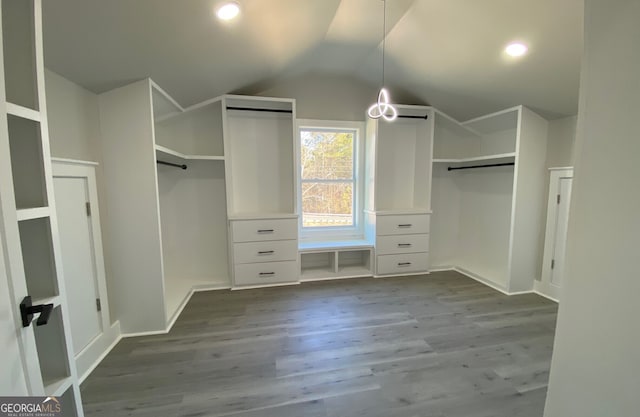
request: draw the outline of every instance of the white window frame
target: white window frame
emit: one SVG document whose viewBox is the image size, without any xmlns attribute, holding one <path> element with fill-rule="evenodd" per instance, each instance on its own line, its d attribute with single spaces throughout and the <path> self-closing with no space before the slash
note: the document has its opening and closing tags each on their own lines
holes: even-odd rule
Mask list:
<svg viewBox="0 0 640 417">
<path fill-rule="evenodd" d="M 296 184 L 298 192 L 297 211 L 299 219 L 299 238 L 303 241 L 319 241 L 364 239 L 364 218 L 363 214 L 364 192 L 364 159 L 365 123 L 358 121 L 345 121 L 302 119 L 297 119 L 297 126 L 296 151 L 297 179 Z M 354 140 L 354 190 L 353 194 L 354 202 L 354 226 L 318 227 L 303 227 L 302 193 L 301 140 L 301 130 L 330 130 L 328 131 L 342 129 L 355 131 Z M 327 180 L 326 183 L 339 182 L 345 182 L 338 180 Z"/>
</svg>

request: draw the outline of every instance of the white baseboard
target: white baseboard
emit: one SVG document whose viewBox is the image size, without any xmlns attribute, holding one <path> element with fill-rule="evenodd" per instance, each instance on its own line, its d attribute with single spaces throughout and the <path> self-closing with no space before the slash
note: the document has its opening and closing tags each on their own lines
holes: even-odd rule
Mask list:
<svg viewBox="0 0 640 417">
<path fill-rule="evenodd" d="M 379 275 L 374 275 L 374 278 L 386 278 L 403 277 L 412 276 L 425 275 L 429 275 L 431 271 L 425 271 L 421 272 L 407 273 L 399 274 Z"/>
<path fill-rule="evenodd" d="M 327 281 L 342 280 L 349 279 L 366 278 L 370 278 L 374 276 L 372 274 L 368 274 L 366 275 L 361 275 L 339 276 L 320 277 L 314 278 L 302 278 L 300 279 L 300 283 L 312 282 Z"/>
<path fill-rule="evenodd" d="M 232 286 L 231 289 L 233 291 L 252 289 L 266 288 L 275 287 L 287 286 L 298 285 L 302 282 L 299 281 L 294 281 L 296 282 L 291 282 L 279 283 L 264 285 L 258 285 L 236 286 Z"/>
<path fill-rule="evenodd" d="M 439 266 L 432 268 L 430 268 L 429 272 L 439 272 L 454 271 L 456 267 L 448 265 L 443 265 L 445 266 Z"/>
<path fill-rule="evenodd" d="M 431 273 L 432 272 L 455 271 L 470 278 L 494 289 L 506 295 L 511 296 L 529 294 L 534 293 L 539 294 L 533 290 L 520 291 L 516 292 L 510 292 L 505 288 L 497 284 L 486 278 L 465 269 L 457 266 L 453 266 L 451 267 L 439 267 L 435 269 L 431 269 Z"/>
<path fill-rule="evenodd" d="M 534 290 L 533 292 L 538 295 L 551 301 L 556 302 L 554 303 L 559 303 L 559 300 L 552 297 L 541 292 L 537 290 Z"/>
<path fill-rule="evenodd" d="M 140 337 L 147 336 L 163 335 L 168 333 L 169 329 L 168 328 L 166 329 L 154 331 L 141 332 L 125 333 L 122 334 L 122 338 Z"/>
<path fill-rule="evenodd" d="M 500 285 L 495 283 L 488 279 L 480 275 L 460 267 L 454 267 L 455 271 L 460 273 L 475 280 L 484 284 L 506 295 L 514 295 L 509 293 L 507 289 Z"/>
<path fill-rule="evenodd" d="M 79 383 L 82 383 L 101 362 L 106 356 L 117 344 L 121 340 L 123 336 L 120 329 L 120 321 L 115 321 L 110 328 L 95 339 L 84 349 L 76 357 L 76 361 L 79 378 Z"/>
<path fill-rule="evenodd" d="M 187 295 L 180 304 L 175 312 L 174 312 L 167 325 L 166 332 L 164 333 L 168 333 L 171 329 L 182 312 L 190 300 L 193 294 L 194 294 L 194 290 L 195 289 L 191 288 L 188 293 Z"/>
</svg>

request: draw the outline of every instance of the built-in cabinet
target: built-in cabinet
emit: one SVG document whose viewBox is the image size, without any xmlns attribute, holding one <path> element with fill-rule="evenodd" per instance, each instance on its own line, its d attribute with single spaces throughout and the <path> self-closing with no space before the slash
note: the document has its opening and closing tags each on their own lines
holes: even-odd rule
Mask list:
<svg viewBox="0 0 640 417">
<path fill-rule="evenodd" d="M 456 269 L 503 291 L 510 293 L 532 290 L 534 279 L 540 275 L 544 203 L 547 121 L 527 108 L 520 106 L 461 123 L 439 111 L 435 111 L 434 148 L 432 194 L 431 263 L 433 269 Z"/>
<path fill-rule="evenodd" d="M 379 276 L 421 274 L 429 272 L 429 243 L 431 204 L 431 178 L 434 128 L 433 119 L 434 111 L 431 107 L 421 106 L 398 105 L 399 118 L 392 122 L 371 119 L 367 121 L 366 143 L 365 194 L 365 227 L 367 239 L 374 242 L 375 252 L 375 274 Z"/>
<path fill-rule="evenodd" d="M 461 123 L 430 106 L 398 105 L 400 117 L 394 122 L 368 119 L 365 144 L 364 239 L 351 242 L 315 242 L 299 244 L 296 177 L 296 111 L 294 99 L 226 95 L 184 109 L 151 80 L 144 80 L 100 95 L 103 155 L 110 229 L 107 235 L 107 253 L 111 260 L 115 304 L 124 334 L 168 330 L 193 291 L 224 288 L 246 288 L 297 283 L 308 280 L 371 276 L 390 276 L 428 273 L 431 269 L 456 269 L 506 292 L 530 291 L 539 266 L 540 229 L 544 172 L 547 121 L 522 106 Z"/>
<path fill-rule="evenodd" d="M 112 258 L 115 297 L 123 333 L 162 332 L 170 327 L 193 291 L 290 283 L 298 281 L 297 216 L 295 212 L 294 139 L 295 100 L 226 95 L 186 108 L 182 107 L 153 81 L 144 80 L 100 95 L 101 128 L 103 133 L 103 156 L 111 230 L 108 236 L 107 252 Z"/>
<path fill-rule="evenodd" d="M 100 95 L 99 99 L 103 144 L 103 164 L 110 229 L 107 235 L 106 254 L 110 258 L 113 294 L 124 334 L 165 331 L 173 322 L 193 291 L 229 287 L 225 155 L 223 132 L 223 99 L 215 99 L 190 108 L 183 108 L 156 84 L 147 79 Z"/>
<path fill-rule="evenodd" d="M 7 293 L 3 293 L 3 313 L 0 317 L 3 341 L 3 377 L 0 381 L 3 395 L 55 396 L 64 398 L 64 415 L 83 416 L 77 373 L 70 335 L 69 313 L 60 250 L 49 143 L 44 81 L 41 10 L 41 0 L 2 0 L 0 10 L 2 16 L 0 35 L 0 59 L 2 66 L 0 73 L 0 250 L 0 280 Z M 31 306 L 37 309 L 25 316 Z"/>
<path fill-rule="evenodd" d="M 229 212 L 230 260 L 232 267 L 233 287 L 260 286 L 274 284 L 293 283 L 299 281 L 298 252 L 298 217 L 296 213 L 295 162 L 295 100 L 260 97 L 225 96 L 225 143 L 229 151 L 226 168 L 228 177 L 227 207 Z"/>
</svg>

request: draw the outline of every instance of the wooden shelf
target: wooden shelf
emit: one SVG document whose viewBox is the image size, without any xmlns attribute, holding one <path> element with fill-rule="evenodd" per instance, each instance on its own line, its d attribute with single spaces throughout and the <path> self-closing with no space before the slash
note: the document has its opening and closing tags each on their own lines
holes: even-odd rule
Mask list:
<svg viewBox="0 0 640 417">
<path fill-rule="evenodd" d="M 486 115 L 462 122 L 461 125 L 465 127 L 473 130 L 482 134 L 490 134 L 496 132 L 512 129 L 517 129 L 518 119 L 518 115 L 521 110 L 521 106 L 517 106 L 512 108 L 507 109 L 487 115 Z"/>
<path fill-rule="evenodd" d="M 32 301 L 33 305 L 46 304 L 53 304 L 54 308 L 59 306 L 60 304 L 60 298 L 57 294 L 56 296 L 38 298 L 38 297 L 33 298 Z"/>
<path fill-rule="evenodd" d="M 490 163 L 507 163 L 515 161 L 515 152 L 510 153 L 498 154 L 467 158 L 458 159 L 450 158 L 437 158 L 433 159 L 433 163 L 444 163 L 461 164 L 477 162 Z"/>
<path fill-rule="evenodd" d="M 49 207 L 40 207 L 36 208 L 21 209 L 17 210 L 17 217 L 18 221 L 22 221 L 35 219 L 49 217 L 50 215 L 50 211 Z"/>
<path fill-rule="evenodd" d="M 422 208 L 408 208 L 406 209 L 382 210 L 364 210 L 365 213 L 370 214 L 374 214 L 378 216 L 393 215 L 409 215 L 432 214 L 432 211 L 430 209 Z"/>
<path fill-rule="evenodd" d="M 156 157 L 159 158 L 172 158 L 177 159 L 181 161 L 206 160 L 211 161 L 225 161 L 225 156 L 205 155 L 186 155 L 179 152 L 163 146 L 159 145 L 155 145 Z"/>
<path fill-rule="evenodd" d="M 160 87 L 155 82 L 151 81 L 151 87 L 153 107 L 154 119 L 157 122 L 161 120 L 183 112 L 186 110 Z"/>
<path fill-rule="evenodd" d="M 365 240 L 347 240 L 343 241 L 315 241 L 299 242 L 299 251 L 303 252 L 310 251 L 325 251 L 345 249 L 369 249 L 373 247 L 373 243 Z"/>
<path fill-rule="evenodd" d="M 338 274 L 337 272 L 338 277 L 350 277 L 369 276 L 373 275 L 372 271 L 368 268 L 360 265 L 351 265 L 349 266 L 339 266 Z"/>
<path fill-rule="evenodd" d="M 324 268 L 306 268 L 301 271 L 300 281 L 304 282 L 341 279 L 365 277 L 369 277 L 373 276 L 373 272 L 369 269 L 359 266 L 348 266 L 340 268 L 337 273 Z"/>
<path fill-rule="evenodd" d="M 337 278 L 336 273 L 330 270 L 325 267 L 314 267 L 310 268 L 303 268 L 301 272 L 300 281 L 310 281 L 326 279 L 333 279 Z"/>
<path fill-rule="evenodd" d="M 59 379 L 50 381 L 44 381 L 45 385 L 44 390 L 46 396 L 55 397 L 59 397 L 63 395 L 72 385 L 73 381 L 71 377 L 67 377 Z"/>
<path fill-rule="evenodd" d="M 35 110 L 25 107 L 11 103 L 6 103 L 6 109 L 8 114 L 11 115 L 22 118 L 27 119 L 34 121 L 39 122 L 41 121 L 41 117 L 39 112 Z"/>
<path fill-rule="evenodd" d="M 281 219 L 298 218 L 298 215 L 293 213 L 238 213 L 234 214 L 229 214 L 228 217 L 229 220 L 252 220 L 275 219 Z"/>
</svg>

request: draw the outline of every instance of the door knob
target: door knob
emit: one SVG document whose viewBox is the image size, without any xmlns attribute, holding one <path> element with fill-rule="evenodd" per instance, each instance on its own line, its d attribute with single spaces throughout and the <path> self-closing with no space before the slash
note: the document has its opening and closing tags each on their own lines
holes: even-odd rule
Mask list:
<svg viewBox="0 0 640 417">
<path fill-rule="evenodd" d="M 23 327 L 27 327 L 32 323 L 34 314 L 39 313 L 39 316 L 35 324 L 38 326 L 46 325 L 48 321 L 53 310 L 54 304 L 48 304 L 32 305 L 32 300 L 31 296 L 26 296 L 20 304 L 20 308 Z"/>
</svg>

